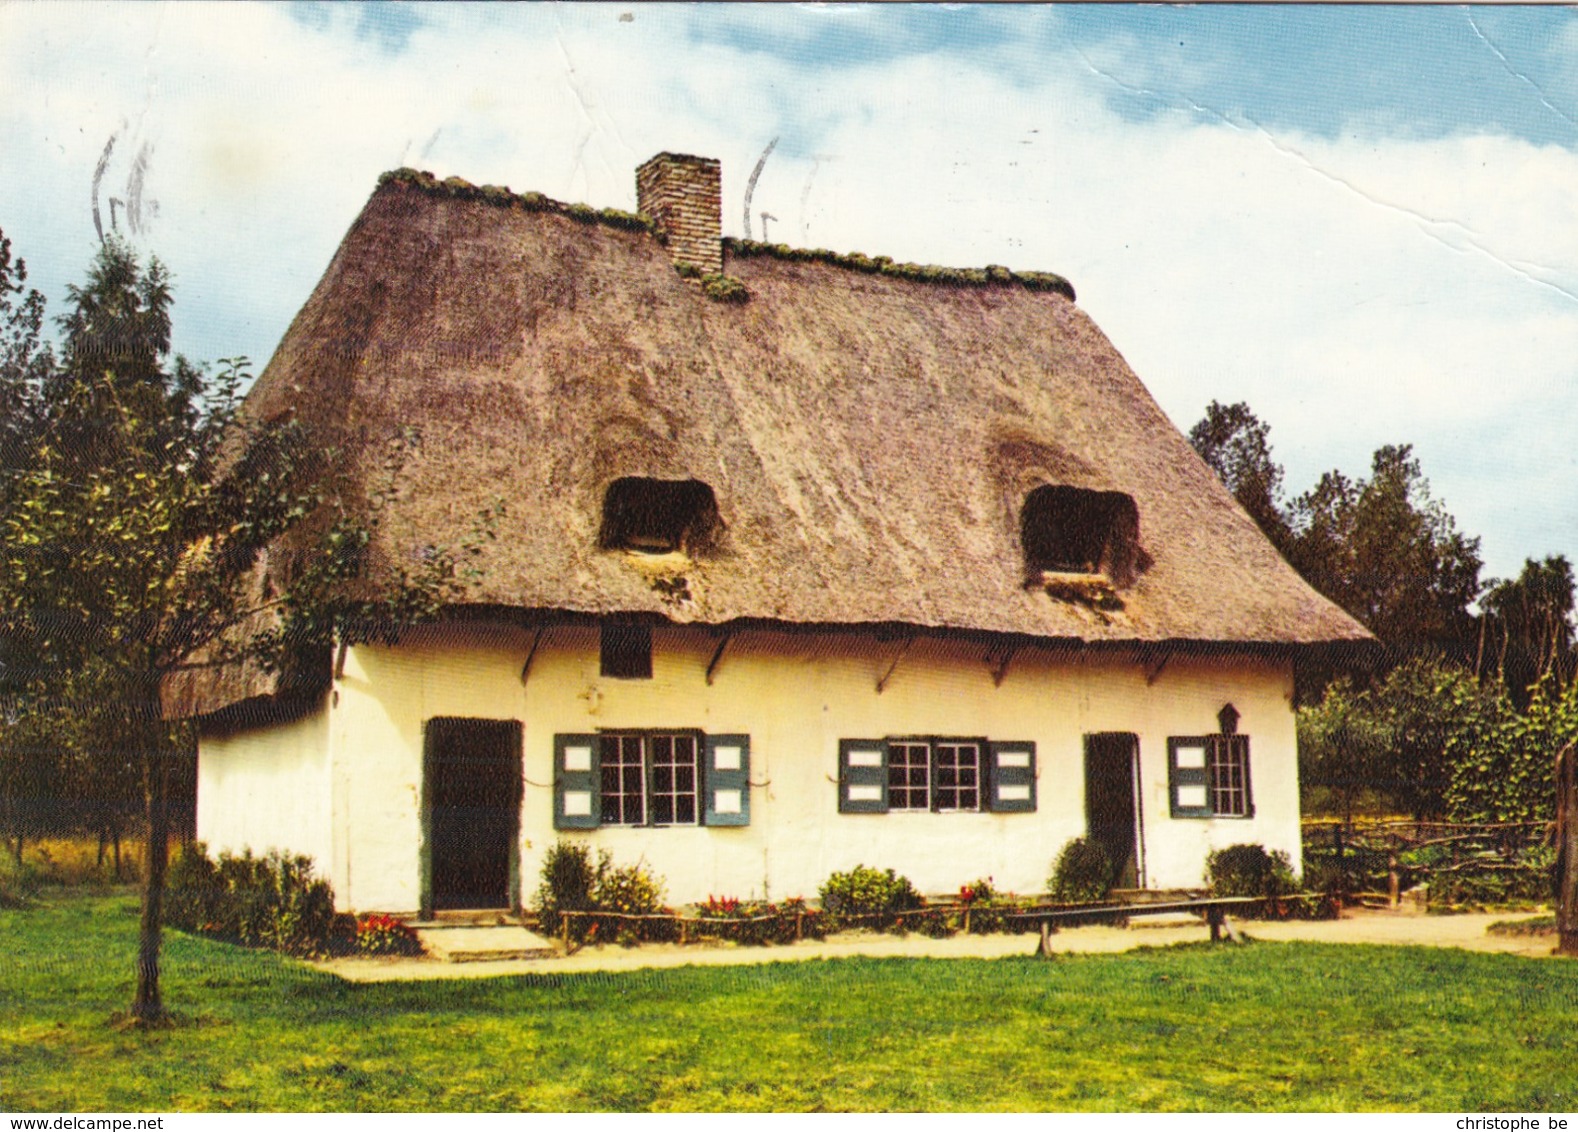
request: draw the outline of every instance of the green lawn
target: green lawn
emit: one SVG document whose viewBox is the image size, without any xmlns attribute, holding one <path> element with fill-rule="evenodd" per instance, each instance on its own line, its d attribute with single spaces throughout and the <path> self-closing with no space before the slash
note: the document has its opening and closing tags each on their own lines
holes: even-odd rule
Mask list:
<svg viewBox="0 0 1578 1132">
<path fill-rule="evenodd" d="M 1578 963 L 1426 949 L 1277 944 L 1190 945 L 1118 955 L 986 961 L 847 960 L 606 975 L 591 974 L 372 986 L 348 985 L 287 960 L 174 933 L 167 935 L 166 997 L 183 1024 L 151 1035 L 116 1030 L 109 1021 L 130 999 L 136 902 L 125 896 L 55 896 L 27 911 L 0 911 L 0 1110 L 1024 1109 L 1568 1110 L 1578 1107 Z"/>
</svg>

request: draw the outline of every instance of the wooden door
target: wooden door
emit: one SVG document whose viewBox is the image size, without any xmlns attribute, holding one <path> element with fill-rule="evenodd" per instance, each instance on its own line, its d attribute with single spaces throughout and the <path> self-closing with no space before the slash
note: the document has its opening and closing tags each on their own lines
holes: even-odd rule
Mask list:
<svg viewBox="0 0 1578 1132">
<path fill-rule="evenodd" d="M 1111 883 L 1118 888 L 1140 887 L 1141 865 L 1139 848 L 1138 759 L 1138 737 L 1131 733 L 1099 733 L 1085 736 L 1085 793 L 1087 824 L 1090 838 L 1102 847 L 1112 865 Z"/>
<path fill-rule="evenodd" d="M 425 861 L 424 912 L 451 909 L 505 909 L 516 903 L 513 885 L 518 868 L 518 827 L 521 797 L 521 726 L 515 721 L 443 718 L 428 721 L 425 737 L 424 766 Z"/>
</svg>

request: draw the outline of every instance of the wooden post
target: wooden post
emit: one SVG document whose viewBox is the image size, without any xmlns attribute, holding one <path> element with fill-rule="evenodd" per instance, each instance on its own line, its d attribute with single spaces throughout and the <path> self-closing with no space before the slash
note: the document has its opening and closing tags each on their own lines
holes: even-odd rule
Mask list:
<svg viewBox="0 0 1578 1132">
<path fill-rule="evenodd" d="M 797 912 L 795 924 L 795 939 L 798 943 L 802 938 L 803 928 L 803 913 Z"/>
<path fill-rule="evenodd" d="M 563 948 L 566 956 L 570 955 L 570 931 L 569 924 L 570 920 L 568 915 L 561 913 L 561 928 Z"/>
<path fill-rule="evenodd" d="M 1344 865 L 1344 849 L 1343 826 L 1341 819 L 1332 826 L 1335 857 L 1335 870 L 1338 881 L 1340 897 L 1344 904 L 1350 892 Z"/>
<path fill-rule="evenodd" d="M 963 922 L 962 926 L 963 934 L 968 936 L 970 932 L 970 914 L 971 910 L 969 905 L 965 905 L 963 912 Z"/>
<path fill-rule="evenodd" d="M 1036 957 L 1046 959 L 1052 958 L 1054 953 L 1051 944 L 1051 936 L 1055 930 L 1049 920 L 1043 918 L 1040 922 L 1040 937 Z"/>
<path fill-rule="evenodd" d="M 1223 917 L 1221 908 L 1217 906 L 1212 906 L 1207 909 L 1207 918 L 1210 929 L 1210 937 L 1212 942 L 1219 942 L 1221 938 Z"/>
<path fill-rule="evenodd" d="M 1557 955 L 1578 956 L 1578 745 L 1569 742 L 1557 755 L 1556 772 L 1557 807 L 1556 830 L 1557 856 L 1555 870 L 1558 943 L 1556 949 Z"/>
<path fill-rule="evenodd" d="M 1400 902 L 1400 880 L 1398 856 L 1395 850 L 1390 852 L 1388 860 L 1389 868 L 1389 904 L 1392 909 L 1398 909 Z"/>
</svg>

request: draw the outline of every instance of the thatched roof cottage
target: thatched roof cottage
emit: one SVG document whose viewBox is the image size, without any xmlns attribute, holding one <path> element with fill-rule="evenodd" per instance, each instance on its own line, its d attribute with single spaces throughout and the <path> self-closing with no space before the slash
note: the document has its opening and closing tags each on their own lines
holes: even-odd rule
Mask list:
<svg viewBox="0 0 1578 1132">
<path fill-rule="evenodd" d="M 555 838 L 579 837 L 662 874 L 673 900 L 812 894 L 829 872 L 862 863 L 898 868 L 926 891 L 951 891 L 981 875 L 1017 892 L 1039 891 L 1060 846 L 1087 831 L 1106 846 L 1121 884 L 1196 886 L 1209 849 L 1246 840 L 1300 855 L 1292 690 L 1295 663 L 1312 650 L 1368 640 L 1367 631 L 1297 577 L 1191 449 L 1056 275 L 961 271 L 723 240 L 717 161 L 663 153 L 638 170 L 639 217 L 403 171 L 384 177 L 249 397 L 249 412 L 326 424 L 369 443 L 342 449 L 347 472 L 372 487 L 384 459 L 379 440 L 408 425 L 422 433 L 396 493 L 381 499 L 376 551 L 400 560 L 462 537 L 478 511 L 502 497 L 508 512 L 468 608 L 389 647 L 354 647 L 303 696 L 256 677 L 190 686 L 187 708 L 207 720 L 199 757 L 198 834 L 216 849 L 283 847 L 315 857 L 346 907 L 395 911 L 520 906 Z"/>
</svg>

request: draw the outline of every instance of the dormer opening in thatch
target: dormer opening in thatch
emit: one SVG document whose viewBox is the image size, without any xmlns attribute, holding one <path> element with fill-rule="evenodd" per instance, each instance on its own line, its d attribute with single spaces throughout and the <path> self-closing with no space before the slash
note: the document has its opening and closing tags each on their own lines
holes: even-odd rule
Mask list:
<svg viewBox="0 0 1578 1132">
<path fill-rule="evenodd" d="M 720 525 L 716 498 L 710 486 L 698 480 L 673 481 L 642 477 L 625 477 L 614 481 L 605 492 L 598 547 L 655 555 L 679 552 L 694 556 L 704 553 L 714 545 Z"/>
<path fill-rule="evenodd" d="M 1140 560 L 1138 512 L 1134 499 L 1126 493 L 1097 491 L 1064 485 L 1041 485 L 1027 495 L 1021 511 L 1021 537 L 1028 583 L 1038 585 L 1062 580 L 1069 575 L 1099 579 L 1119 588 L 1130 583 L 1138 571 Z"/>
</svg>

